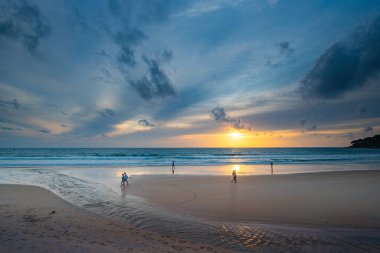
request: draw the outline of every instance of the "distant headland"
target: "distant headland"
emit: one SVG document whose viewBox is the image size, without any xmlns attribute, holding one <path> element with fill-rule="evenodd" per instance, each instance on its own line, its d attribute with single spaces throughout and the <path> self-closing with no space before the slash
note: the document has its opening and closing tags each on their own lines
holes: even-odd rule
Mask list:
<svg viewBox="0 0 380 253">
<path fill-rule="evenodd" d="M 372 137 L 368 137 L 363 139 L 359 139 L 351 141 L 351 145 L 350 148 L 380 148 L 380 135 L 376 135 Z"/>
</svg>

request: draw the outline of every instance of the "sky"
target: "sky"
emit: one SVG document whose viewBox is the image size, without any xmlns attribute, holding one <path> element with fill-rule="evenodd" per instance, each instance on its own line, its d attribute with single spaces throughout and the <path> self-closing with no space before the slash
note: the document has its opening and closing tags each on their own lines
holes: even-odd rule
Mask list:
<svg viewBox="0 0 380 253">
<path fill-rule="evenodd" d="M 243 0 L 173 1 L 146 0 L 126 1 L 110 0 L 98 1 L 36 0 L 30 1 L 0 0 L 0 147 L 340 147 L 349 146 L 351 140 L 380 134 L 380 3 L 375 0 L 294 1 L 290 0 Z"/>
</svg>

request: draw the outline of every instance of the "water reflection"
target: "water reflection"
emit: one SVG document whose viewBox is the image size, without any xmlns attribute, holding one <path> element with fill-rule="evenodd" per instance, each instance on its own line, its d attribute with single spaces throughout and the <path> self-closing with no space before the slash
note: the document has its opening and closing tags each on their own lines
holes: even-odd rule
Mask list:
<svg viewBox="0 0 380 253">
<path fill-rule="evenodd" d="M 123 184 L 120 185 L 121 193 L 121 195 L 124 199 L 127 194 L 127 185 Z"/>
</svg>

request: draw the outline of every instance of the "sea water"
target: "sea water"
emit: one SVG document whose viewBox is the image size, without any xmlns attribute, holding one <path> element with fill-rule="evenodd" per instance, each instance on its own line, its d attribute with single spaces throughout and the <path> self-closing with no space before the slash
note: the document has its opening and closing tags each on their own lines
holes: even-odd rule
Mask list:
<svg viewBox="0 0 380 253">
<path fill-rule="evenodd" d="M 171 161 L 175 161 L 177 165 L 195 166 L 214 165 L 230 165 L 234 164 L 249 165 L 262 165 L 271 162 L 282 165 L 311 164 L 332 164 L 336 165 L 345 164 L 367 164 L 380 163 L 380 149 L 325 148 L 40 148 L 33 149 L 25 148 L 20 148 L 14 149 L 4 148 L 0 150 L 0 167 L 5 167 L 12 166 L 16 167 L 55 166 L 87 166 L 92 167 L 123 166 L 166 166 L 171 164 Z"/>
<path fill-rule="evenodd" d="M 328 242 L 335 247 L 339 245 L 335 252 L 344 252 L 346 245 L 353 245 L 351 241 L 347 244 L 347 239 L 357 235 L 361 236 L 356 243 L 365 248 L 371 238 L 376 237 L 375 247 L 380 249 L 379 232 L 351 231 L 334 234 L 334 238 L 328 237 L 326 231 L 291 228 L 291 233 L 286 227 L 284 235 L 279 232 L 282 228 L 277 227 L 273 228 L 255 223 L 235 223 L 206 221 L 199 218 L 180 215 L 153 205 L 140 198 L 131 195 L 120 187 L 120 175 L 125 171 L 129 174 L 132 185 L 135 177 L 146 174 L 171 174 L 171 163 L 175 160 L 176 174 L 203 175 L 230 175 L 233 169 L 238 169 L 238 175 L 270 174 L 270 162 L 274 162 L 274 174 L 370 169 L 380 169 L 380 150 L 370 149 L 324 148 L 254 148 L 250 149 L 166 148 L 158 148 L 134 149 L 130 148 L 94 149 L 90 148 L 52 149 L 0 149 L 0 183 L 30 184 L 45 187 L 70 202 L 94 213 L 143 228 L 147 228 L 169 236 L 181 237 L 210 244 L 248 252 L 266 245 L 280 244 L 286 250 L 287 242 L 298 243 L 300 247 L 319 245 L 324 245 Z M 364 236 L 367 232 L 369 237 Z"/>
</svg>

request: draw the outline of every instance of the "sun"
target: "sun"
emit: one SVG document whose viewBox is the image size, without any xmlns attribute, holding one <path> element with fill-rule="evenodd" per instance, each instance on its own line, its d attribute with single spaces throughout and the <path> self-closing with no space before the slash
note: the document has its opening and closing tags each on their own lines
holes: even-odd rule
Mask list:
<svg viewBox="0 0 380 253">
<path fill-rule="evenodd" d="M 233 132 L 229 134 L 230 137 L 236 139 L 238 139 L 244 136 L 242 133 L 237 132 Z"/>
</svg>

